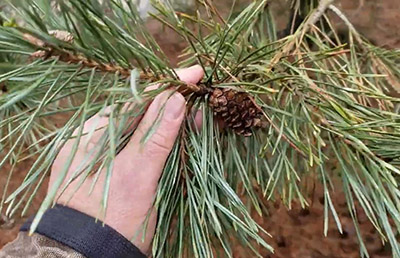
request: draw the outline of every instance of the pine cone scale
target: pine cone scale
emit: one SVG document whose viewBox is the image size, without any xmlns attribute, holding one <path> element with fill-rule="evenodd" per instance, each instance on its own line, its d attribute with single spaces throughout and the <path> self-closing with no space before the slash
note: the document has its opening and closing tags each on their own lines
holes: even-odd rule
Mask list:
<svg viewBox="0 0 400 258">
<path fill-rule="evenodd" d="M 241 92 L 226 88 L 220 89 L 221 88 L 216 88 L 210 93 L 209 104 L 213 109 L 215 116 L 221 118 L 225 123 L 227 127 L 233 130 L 236 134 L 244 136 L 252 136 L 252 129 L 264 128 L 267 124 L 262 122 L 262 113 L 254 104 L 247 93 Z"/>
</svg>

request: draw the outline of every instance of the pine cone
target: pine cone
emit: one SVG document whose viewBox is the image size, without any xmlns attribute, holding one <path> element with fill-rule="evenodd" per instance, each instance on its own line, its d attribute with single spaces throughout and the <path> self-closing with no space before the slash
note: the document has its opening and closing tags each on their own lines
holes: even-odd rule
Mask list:
<svg viewBox="0 0 400 258">
<path fill-rule="evenodd" d="M 213 108 L 215 116 L 223 120 L 228 128 L 231 128 L 236 134 L 246 136 L 252 136 L 252 129 L 264 128 L 267 124 L 262 119 L 262 113 L 254 104 L 247 93 L 235 91 L 235 90 L 224 88 L 215 88 L 211 94 L 209 101 L 210 106 Z"/>
</svg>

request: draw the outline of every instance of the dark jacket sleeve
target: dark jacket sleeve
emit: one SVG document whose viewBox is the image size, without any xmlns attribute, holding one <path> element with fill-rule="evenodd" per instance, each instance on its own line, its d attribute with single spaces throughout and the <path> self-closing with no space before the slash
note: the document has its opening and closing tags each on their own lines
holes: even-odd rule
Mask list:
<svg viewBox="0 0 400 258">
<path fill-rule="evenodd" d="M 126 258 L 130 257 L 135 258 L 147 257 L 127 239 L 109 226 L 105 225 L 100 221 L 96 222 L 95 218 L 89 216 L 71 208 L 59 205 L 56 205 L 54 208 L 47 210 L 36 229 L 35 233 L 48 239 L 56 242 L 66 247 L 66 251 L 72 249 L 82 256 L 54 256 L 50 255 L 38 256 L 18 256 L 21 257 L 58 257 L 62 258 L 67 257 L 108 258 Z M 25 232 L 29 230 L 32 220 L 31 218 L 22 226 L 21 231 Z M 19 248 L 26 249 L 33 247 L 19 244 L 18 239 L 10 245 L 20 245 Z M 19 257 L 17 256 L 8 256 L 6 254 L 2 256 L 2 252 L 6 252 L 10 248 L 6 246 L 0 253 L 0 258 L 5 257 Z"/>
</svg>

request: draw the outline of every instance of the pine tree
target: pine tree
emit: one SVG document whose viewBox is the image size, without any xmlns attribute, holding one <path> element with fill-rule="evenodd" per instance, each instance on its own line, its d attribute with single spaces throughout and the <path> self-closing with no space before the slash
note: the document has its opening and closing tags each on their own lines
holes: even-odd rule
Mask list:
<svg viewBox="0 0 400 258">
<path fill-rule="evenodd" d="M 73 0 L 67 1 L 31 0 L 8 2 L 1 11 L 0 44 L 0 168 L 9 163 L 12 169 L 1 173 L 12 181 L 14 169 L 22 160 L 37 156 L 20 186 L 7 196 L 8 184 L 4 188 L 0 209 L 10 217 L 15 216 L 18 208 L 24 205 L 22 215 L 26 213 L 33 198 L 42 184 L 56 155 L 68 139 L 80 142 L 80 136 L 71 136 L 93 115 L 112 105 L 109 127 L 105 132 L 101 146 L 89 164 L 73 174 L 86 177 L 92 174 L 109 173 L 113 158 L 129 139 L 133 132 L 126 133 L 131 118 L 141 114 L 149 101 L 166 88 L 184 93 L 188 103 L 187 117 L 160 180 L 155 203 L 159 219 L 153 243 L 153 256 L 158 257 L 210 257 L 221 255 L 232 257 L 232 244 L 238 242 L 256 252 L 256 244 L 272 250 L 267 232 L 257 224 L 249 212 L 255 210 L 259 215 L 266 214 L 261 201 L 280 199 L 289 209 L 295 200 L 305 208 L 310 203 L 307 182 L 314 180 L 324 188 L 324 233 L 328 233 L 328 219 L 333 218 L 342 233 L 340 218 L 331 199 L 335 181 L 339 181 L 359 238 L 361 256 L 369 257 L 358 224 L 356 205 L 361 207 L 382 238 L 391 248 L 394 257 L 400 257 L 399 233 L 400 227 L 400 116 L 397 109 L 400 99 L 390 95 L 391 91 L 400 89 L 400 54 L 398 50 L 386 50 L 373 45 L 360 35 L 332 0 L 293 1 L 293 18 L 284 34 L 277 32 L 268 0 L 255 0 L 238 12 L 233 8 L 225 18 L 210 1 L 199 1 L 198 11 L 193 13 L 176 12 L 168 2 L 154 1 L 154 18 L 177 33 L 187 44 L 180 67 L 201 64 L 206 75 L 198 85 L 188 85 L 180 81 L 168 59 L 147 29 L 132 0 Z M 61 180 L 50 189 L 35 218 L 31 231 L 35 229 L 44 211 L 54 204 L 59 190 L 65 187 Z M 194 110 L 203 111 L 203 124 L 200 131 L 192 127 Z M 348 27 L 345 38 L 339 33 L 331 17 L 340 18 Z M 53 124 L 54 116 L 67 116 L 64 125 Z M 139 108 L 132 110 L 122 109 L 123 104 L 136 102 Z M 145 91 L 147 87 L 156 84 L 162 85 L 157 90 Z M 107 191 L 104 191 L 104 210 L 107 210 Z M 331 162 L 337 162 L 339 169 L 330 170 Z M 146 135 L 152 135 L 156 124 Z M 66 164 L 65 174 L 70 164 Z"/>
</svg>

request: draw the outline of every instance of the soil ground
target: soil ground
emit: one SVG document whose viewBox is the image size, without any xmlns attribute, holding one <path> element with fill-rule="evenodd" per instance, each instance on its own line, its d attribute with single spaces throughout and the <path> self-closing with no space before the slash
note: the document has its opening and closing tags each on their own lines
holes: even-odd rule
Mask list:
<svg viewBox="0 0 400 258">
<path fill-rule="evenodd" d="M 278 203 L 266 203 L 270 216 L 260 217 L 255 216 L 256 220 L 274 237 L 268 241 L 276 250 L 275 254 L 269 254 L 263 251 L 264 257 L 275 258 L 289 258 L 293 257 L 306 258 L 336 258 L 359 257 L 356 233 L 346 207 L 343 195 L 339 192 L 333 195 L 333 199 L 341 219 L 344 230 L 343 236 L 338 233 L 331 217 L 328 237 L 323 237 L 323 219 L 322 190 L 317 188 L 309 209 L 303 210 L 295 204 L 293 209 L 289 211 L 283 206 Z M 338 0 L 338 5 L 348 16 L 358 30 L 376 45 L 391 48 L 400 48 L 400 0 Z M 361 215 L 360 221 L 366 245 L 372 257 L 377 258 L 391 257 L 389 248 L 382 245 L 370 223 Z M 172 63 L 177 63 L 179 51 L 185 46 L 175 34 L 162 32 L 156 25 L 150 24 L 150 29 L 154 32 L 156 38 L 161 44 L 163 49 L 171 59 Z M 19 228 L 26 217 L 4 222 L 0 217 L 0 247 L 15 238 Z M 19 165 L 11 182 L 9 188 L 14 189 L 20 184 L 32 161 L 26 161 Z M 44 186 L 35 199 L 28 215 L 34 214 L 45 194 L 46 190 Z M 9 168 L 6 166 L 0 170 L 0 190 L 2 190 L 7 178 Z M 276 7 L 276 15 L 284 17 L 288 11 L 283 4 Z M 251 257 L 253 256 L 239 248 L 235 252 L 235 257 Z"/>
</svg>

